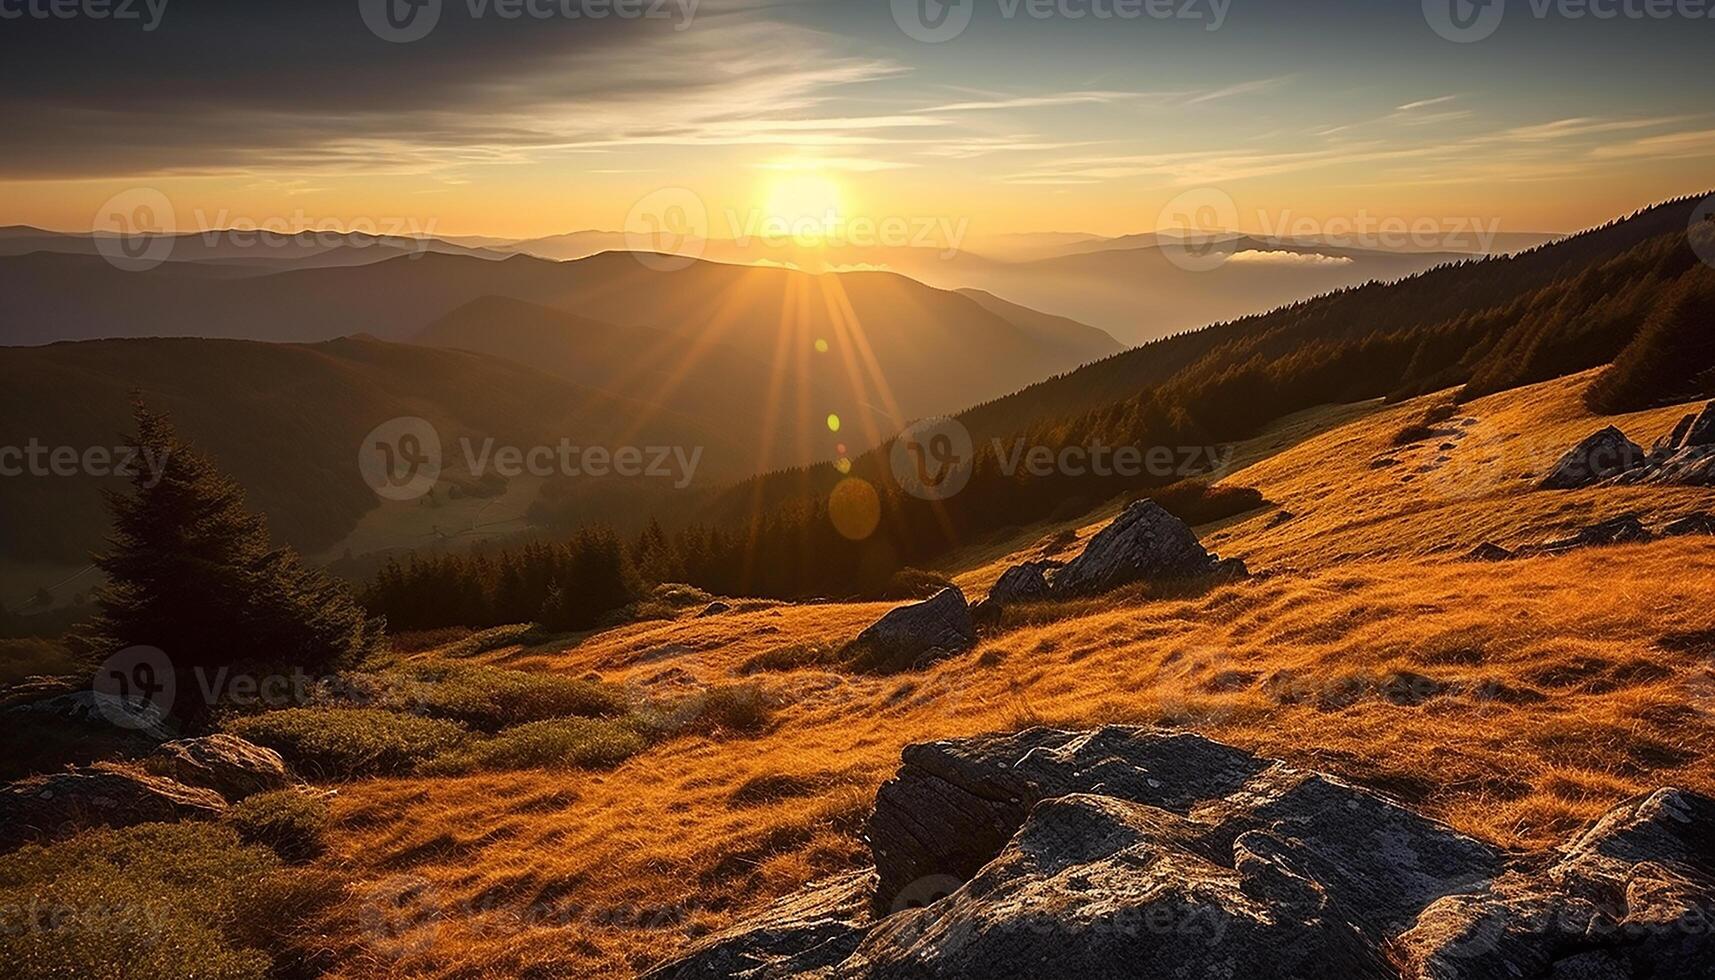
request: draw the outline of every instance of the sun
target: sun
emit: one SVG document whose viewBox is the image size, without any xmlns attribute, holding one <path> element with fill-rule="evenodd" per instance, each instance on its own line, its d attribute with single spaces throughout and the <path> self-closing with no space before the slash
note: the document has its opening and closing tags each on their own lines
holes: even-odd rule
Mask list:
<svg viewBox="0 0 1715 980">
<path fill-rule="evenodd" d="M 771 222 L 784 225 L 790 235 L 816 238 L 827 236 L 843 217 L 843 196 L 840 186 L 828 176 L 809 173 L 797 173 L 778 178 L 767 187 L 764 208 Z"/>
</svg>

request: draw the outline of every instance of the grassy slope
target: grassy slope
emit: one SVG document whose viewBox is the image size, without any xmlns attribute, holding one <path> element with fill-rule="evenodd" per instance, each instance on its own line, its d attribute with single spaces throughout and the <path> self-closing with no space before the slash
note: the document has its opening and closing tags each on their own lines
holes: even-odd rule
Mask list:
<svg viewBox="0 0 1715 980">
<path fill-rule="evenodd" d="M 1184 600 L 1146 602 L 1123 596 L 1076 607 L 1061 621 L 1017 629 L 918 676 L 857 680 L 811 670 L 765 677 L 787 703 L 773 732 L 750 742 L 675 741 L 605 773 L 359 782 L 343 789 L 336 811 L 333 865 L 385 894 L 426 882 L 436 914 L 421 928 L 394 928 L 417 919 L 355 900 L 325 925 L 345 976 L 432 976 L 627 975 L 682 946 L 686 934 L 720 926 L 813 878 L 865 860 L 858 833 L 877 786 L 894 771 L 903 744 L 1028 724 L 1172 723 L 1381 788 L 1464 830 L 1510 846 L 1552 843 L 1622 797 L 1670 782 L 1715 792 L 1715 763 L 1700 748 L 1715 740 L 1715 613 L 1706 600 L 1715 577 L 1715 546 L 1703 537 L 1500 564 L 1465 563 L 1458 557 L 1484 539 L 1515 545 L 1632 508 L 1653 522 L 1710 505 L 1707 492 L 1661 489 L 1534 493 L 1524 478 L 1601 424 L 1577 400 L 1588 375 L 1484 399 L 1463 407 L 1446 437 L 1394 451 L 1391 436 L 1440 396 L 1393 408 L 1350 407 L 1288 419 L 1240 451 L 1255 462 L 1229 479 L 1258 488 L 1297 517 L 1275 527 L 1267 511 L 1203 531 L 1214 547 L 1273 574 Z M 651 686 L 723 682 L 750 656 L 784 645 L 846 640 L 887 608 L 879 605 L 762 606 L 718 617 L 632 626 L 591 637 L 571 649 L 497 650 L 488 659 Z M 1639 442 L 1665 431 L 1681 410 L 1665 409 L 1614 420 Z M 963 581 L 978 587 L 1005 563 L 993 548 Z M 1023 551 L 1046 529 L 1032 528 L 1018 539 Z"/>
</svg>

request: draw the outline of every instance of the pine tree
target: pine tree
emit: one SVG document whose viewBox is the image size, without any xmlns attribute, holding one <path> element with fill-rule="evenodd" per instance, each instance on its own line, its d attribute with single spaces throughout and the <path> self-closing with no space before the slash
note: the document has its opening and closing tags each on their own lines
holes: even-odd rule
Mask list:
<svg viewBox="0 0 1715 980">
<path fill-rule="evenodd" d="M 174 666 L 179 691 L 173 712 L 193 728 L 205 721 L 210 706 L 203 703 L 196 673 L 246 661 L 328 670 L 352 663 L 382 639 L 384 620 L 367 616 L 343 587 L 318 570 L 306 566 L 292 550 L 271 546 L 264 519 L 245 510 L 242 489 L 176 435 L 168 419 L 137 402 L 134 407 L 135 433 L 128 445 L 137 452 L 130 494 L 106 494 L 113 521 L 109 550 L 95 561 L 108 579 L 96 594 L 97 615 L 73 637 L 82 652 L 99 659 L 127 647 L 145 645 L 162 649 Z"/>
<path fill-rule="evenodd" d="M 1715 362 L 1715 271 L 1700 266 L 1685 275 L 1662 297 L 1636 336 L 1587 391 L 1586 402 L 1595 410 L 1607 413 L 1620 413 L 1713 394 L 1709 387 Z"/>
</svg>

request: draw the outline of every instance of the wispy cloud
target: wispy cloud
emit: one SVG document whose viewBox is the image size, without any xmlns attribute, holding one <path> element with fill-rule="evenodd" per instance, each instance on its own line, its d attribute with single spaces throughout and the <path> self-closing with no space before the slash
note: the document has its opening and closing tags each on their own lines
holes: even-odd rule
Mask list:
<svg viewBox="0 0 1715 980">
<path fill-rule="evenodd" d="M 1185 105 L 1195 105 L 1242 96 L 1262 93 L 1277 90 L 1292 81 L 1292 76 L 1280 76 L 1282 77 L 1264 79 L 1234 84 L 1215 90 L 1193 95 L 1184 102 Z"/>
<path fill-rule="evenodd" d="M 1412 112 L 1426 108 L 1455 101 L 1459 97 L 1455 95 L 1446 95 L 1438 97 L 1411 102 L 1396 107 L 1396 112 Z"/>
<path fill-rule="evenodd" d="M 1154 93 L 1106 91 L 1087 91 L 1062 93 L 1036 96 L 1023 96 L 951 103 L 914 110 L 923 113 L 962 112 L 989 111 L 1051 107 L 1082 104 L 1109 104 L 1129 100 L 1160 96 Z"/>
</svg>

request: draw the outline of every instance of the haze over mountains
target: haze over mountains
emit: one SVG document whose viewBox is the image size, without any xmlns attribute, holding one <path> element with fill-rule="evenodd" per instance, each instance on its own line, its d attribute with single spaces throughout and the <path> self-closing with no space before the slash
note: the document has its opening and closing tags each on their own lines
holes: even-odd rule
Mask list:
<svg viewBox="0 0 1715 980">
<path fill-rule="evenodd" d="M 681 252 L 723 262 L 788 265 L 808 270 L 887 269 L 944 289 L 976 288 L 1094 325 L 1131 345 L 1374 280 L 1391 280 L 1475 255 L 1507 253 L 1543 244 L 1557 236 L 1540 233 L 1449 234 L 1436 240 L 1380 235 L 1350 241 L 1275 237 L 1234 233 L 1202 236 L 1221 258 L 1181 265 L 1172 251 L 1186 240 L 1180 235 L 1155 232 L 1115 237 L 1068 233 L 1020 234 L 971 238 L 953 225 L 920 227 L 907 245 L 867 246 L 763 234 L 684 240 Z M 637 247 L 637 239 L 622 232 L 583 231 L 507 244 L 485 240 L 484 247 L 564 260 Z"/>
<path fill-rule="evenodd" d="M 1495 303 L 1574 273 L 1684 221 L 1677 204 L 1498 265 L 1445 269 L 1387 291 L 1418 296 L 1376 321 L 1365 289 L 1124 353 L 1111 336 L 1051 307 L 1019 303 L 1036 288 L 1089 306 L 1130 304 L 1157 287 L 1171 293 L 1151 309 L 1185 317 L 1207 308 L 1257 314 L 1244 296 L 1333 289 L 1354 273 L 1397 277 L 1454 255 L 1411 255 L 1234 236 L 1211 243 L 1225 261 L 1202 273 L 1175 265 L 1173 236 L 1111 240 L 1075 235 L 1012 237 L 1013 262 L 896 249 L 885 264 L 917 264 L 974 282 L 989 274 L 1001 285 L 943 290 L 885 270 L 828 273 L 609 251 L 562 262 L 513 253 L 504 241 L 313 235 L 258 237 L 245 246 L 196 234 L 175 239 L 170 261 L 139 273 L 109 264 L 90 236 L 0 230 L 0 340 L 0 370 L 7 383 L 0 443 L 114 444 L 124 429 L 130 391 L 141 390 L 237 476 L 285 539 L 311 553 L 397 549 L 460 539 L 485 522 L 502 534 L 618 518 L 623 521 L 676 498 L 661 484 L 522 480 L 483 485 L 459 468 L 456 440 L 494 438 L 502 444 L 657 442 L 703 448 L 697 486 L 673 508 L 684 519 L 738 520 L 750 507 L 824 492 L 839 475 L 832 467 L 795 468 L 852 456 L 858 473 L 886 482 L 886 466 L 870 451 L 913 419 L 957 411 L 981 440 L 1076 418 L 1186 374 L 1228 371 L 1258 353 L 1277 358 L 1320 344 L 1343 344 L 1398 319 L 1402 329 L 1456 314 L 1478 282 Z M 427 417 L 448 441 L 450 478 L 484 504 L 428 515 L 378 503 L 351 462 L 364 433 L 389 418 Z M 0 559 L 72 566 L 100 545 L 100 480 L 80 477 L 52 483 L 10 481 L 0 533 Z M 781 468 L 781 477 L 712 499 L 721 488 Z M 824 265 L 867 256 L 834 249 L 815 254 Z"/>
<path fill-rule="evenodd" d="M 719 263 L 784 267 L 810 272 L 893 271 L 942 290 L 980 289 L 1020 304 L 1093 325 L 1129 346 L 1373 280 L 1391 280 L 1474 255 L 1515 251 L 1549 241 L 1555 236 L 1529 233 L 1453 234 L 1430 242 L 1406 236 L 1345 239 L 1283 238 L 1233 233 L 1202 236 L 1193 264 L 1182 263 L 1183 235 L 1154 232 L 1114 237 L 1061 233 L 968 236 L 959 224 L 925 225 L 912 231 L 906 244 L 865 245 L 761 232 L 732 237 L 686 238 L 660 243 L 678 254 Z M 592 230 L 518 241 L 482 236 L 440 238 L 427 235 L 239 232 L 202 232 L 171 236 L 170 262 L 199 268 L 174 270 L 180 275 L 247 276 L 320 267 L 362 266 L 429 253 L 493 260 L 522 255 L 561 262 L 591 258 L 605 252 L 636 251 L 655 239 L 621 232 Z M 36 253 L 96 255 L 94 237 L 16 227 L 0 230 L 0 257 Z M 541 302 L 541 292 L 497 286 L 492 293 Z M 326 338 L 296 335 L 274 339 L 314 340 Z M 368 332 L 390 337 L 384 324 Z M 1093 336 L 1083 353 L 1101 346 Z"/>
</svg>

